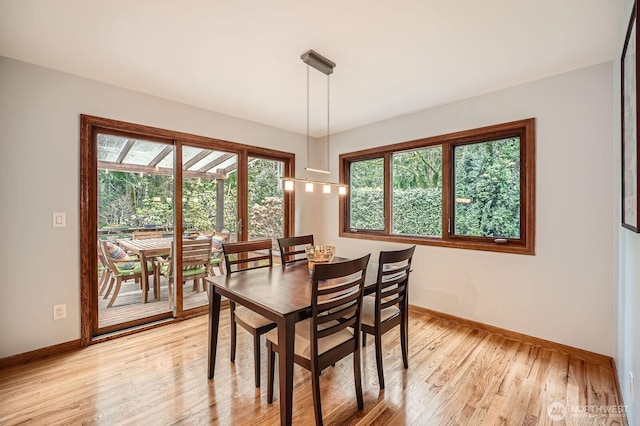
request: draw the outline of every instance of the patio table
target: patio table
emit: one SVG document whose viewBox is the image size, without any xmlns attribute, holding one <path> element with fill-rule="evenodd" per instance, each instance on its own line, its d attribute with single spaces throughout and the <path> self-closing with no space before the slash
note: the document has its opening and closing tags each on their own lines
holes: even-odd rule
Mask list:
<svg viewBox="0 0 640 426">
<path fill-rule="evenodd" d="M 173 238 L 153 238 L 149 239 L 129 240 L 118 240 L 119 245 L 128 251 L 138 255 L 140 259 L 142 272 L 142 277 L 147 277 L 148 272 L 147 267 L 147 260 L 159 256 L 165 256 L 170 254 L 173 240 Z M 156 270 L 154 277 L 154 296 L 157 301 L 160 297 L 160 284 L 159 275 Z M 148 289 L 148 285 L 147 278 L 143 278 L 143 303 L 147 303 Z"/>
</svg>

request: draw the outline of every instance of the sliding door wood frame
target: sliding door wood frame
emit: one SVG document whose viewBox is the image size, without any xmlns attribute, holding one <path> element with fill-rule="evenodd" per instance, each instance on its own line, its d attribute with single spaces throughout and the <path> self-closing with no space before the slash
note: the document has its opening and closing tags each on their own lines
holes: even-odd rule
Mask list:
<svg viewBox="0 0 640 426">
<path fill-rule="evenodd" d="M 238 219 L 242 219 L 243 227 L 238 239 L 247 239 L 248 199 L 248 182 L 247 169 L 249 156 L 282 161 L 285 165 L 285 177 L 293 177 L 295 168 L 295 154 L 281 151 L 179 132 L 148 126 L 81 114 L 80 121 L 80 227 L 81 337 L 81 343 L 83 347 L 105 338 L 95 339 L 98 324 L 97 287 L 97 240 L 96 230 L 98 225 L 97 208 L 97 135 L 99 131 L 174 145 L 174 220 L 180 227 L 182 222 L 182 147 L 186 145 L 238 154 Z M 181 295 L 176 300 L 177 317 L 173 318 L 166 314 L 125 323 L 131 329 L 121 334 L 128 334 L 158 325 L 145 326 L 148 322 L 166 319 L 172 321 L 185 319 L 206 312 L 207 305 L 184 312 Z M 294 235 L 294 195 L 285 191 L 284 198 L 285 236 Z M 176 258 L 181 259 L 182 245 L 180 241 L 175 245 Z M 176 282 L 181 282 L 181 269 L 178 268 Z M 105 333 L 111 331 L 102 329 Z"/>
</svg>

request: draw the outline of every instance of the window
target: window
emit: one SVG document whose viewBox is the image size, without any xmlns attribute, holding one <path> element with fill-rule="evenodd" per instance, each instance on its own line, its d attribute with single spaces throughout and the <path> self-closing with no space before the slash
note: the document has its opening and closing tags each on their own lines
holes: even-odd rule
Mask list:
<svg viewBox="0 0 640 426">
<path fill-rule="evenodd" d="M 352 177 L 350 194 L 351 216 L 351 228 L 355 229 L 372 230 L 379 231 L 384 230 L 384 205 L 383 201 L 384 189 L 384 163 L 382 158 L 374 158 L 374 159 L 355 161 L 350 164 L 350 174 Z"/>
<path fill-rule="evenodd" d="M 369 238 L 390 241 L 525 254 L 534 254 L 534 213 L 535 201 L 534 136 L 535 118 L 344 154 L 340 156 L 341 179 L 350 185 L 350 196 L 340 201 L 340 235 L 344 237 Z"/>
</svg>

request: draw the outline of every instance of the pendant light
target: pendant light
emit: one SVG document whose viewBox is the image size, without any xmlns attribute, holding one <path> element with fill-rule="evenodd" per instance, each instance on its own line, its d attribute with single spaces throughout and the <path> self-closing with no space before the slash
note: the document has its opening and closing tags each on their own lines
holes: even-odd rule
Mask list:
<svg viewBox="0 0 640 426">
<path fill-rule="evenodd" d="M 308 172 L 330 175 L 330 170 L 317 169 L 309 167 L 310 137 L 309 128 L 310 116 L 310 82 L 309 73 L 311 67 L 321 72 L 327 76 L 327 142 L 326 146 L 327 156 L 327 168 L 329 164 L 330 130 L 330 77 L 336 64 L 313 50 L 309 50 L 301 55 L 301 58 L 307 66 L 307 166 L 305 170 L 307 173 L 307 179 L 300 179 L 287 177 L 283 179 L 285 191 L 293 191 L 295 186 L 295 182 L 299 182 L 304 183 L 306 192 L 314 192 L 315 186 L 317 185 L 322 188 L 322 192 L 326 194 L 332 193 L 332 187 L 337 187 L 339 196 L 347 194 L 347 185 L 336 183 L 312 180 L 308 180 Z"/>
</svg>

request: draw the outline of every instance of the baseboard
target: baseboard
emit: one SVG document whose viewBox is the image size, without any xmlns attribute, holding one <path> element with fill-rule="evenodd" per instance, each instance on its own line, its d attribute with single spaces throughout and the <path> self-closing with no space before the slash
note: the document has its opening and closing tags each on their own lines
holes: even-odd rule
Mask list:
<svg viewBox="0 0 640 426">
<path fill-rule="evenodd" d="M 420 313 L 475 329 L 491 333 L 500 335 L 509 339 L 527 343 L 539 347 L 557 352 L 586 361 L 591 362 L 610 368 L 614 367 L 613 358 L 585 350 L 539 338 L 494 326 L 452 315 L 413 305 L 409 305 L 409 309 L 414 312 Z"/>
<path fill-rule="evenodd" d="M 66 352 L 79 349 L 81 348 L 81 339 L 75 340 L 23 353 L 3 358 L 0 359 L 0 369 L 22 364 Z"/>
<path fill-rule="evenodd" d="M 0 369 L 22 364 L 41 359 L 51 356 L 82 348 L 81 339 L 54 345 L 7 357 L 0 359 Z M 202 309 L 195 309 L 193 312 L 178 319 L 162 320 L 154 322 L 150 324 L 144 324 L 128 329 L 99 336 L 91 340 L 90 344 L 96 344 L 116 338 L 127 336 L 165 325 L 166 323 L 180 321 L 207 314 L 209 307 L 205 305 Z M 221 302 L 221 309 L 228 308 L 229 303 L 227 299 Z"/>
</svg>

